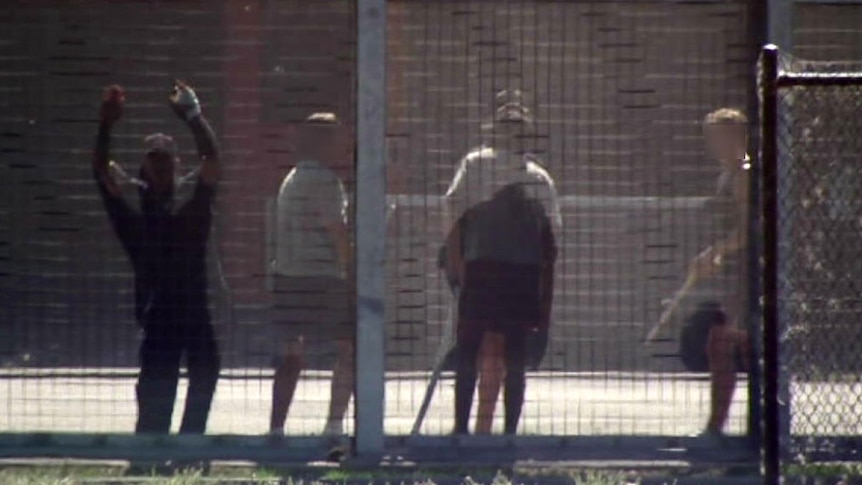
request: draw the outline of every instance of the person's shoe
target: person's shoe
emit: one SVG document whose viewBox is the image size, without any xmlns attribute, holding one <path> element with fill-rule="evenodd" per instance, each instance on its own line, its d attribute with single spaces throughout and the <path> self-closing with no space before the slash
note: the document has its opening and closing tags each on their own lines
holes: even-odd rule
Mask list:
<svg viewBox="0 0 862 485">
<path fill-rule="evenodd" d="M 725 434 L 719 430 L 707 428 L 700 433 L 695 436 L 697 438 L 703 440 L 711 445 L 723 447 L 727 444 Z"/>
<path fill-rule="evenodd" d="M 283 429 L 271 429 L 267 434 L 267 442 L 270 444 L 275 445 L 279 444 L 283 442 L 285 437 Z"/>
<path fill-rule="evenodd" d="M 326 457 L 326 461 L 334 463 L 341 463 L 349 451 L 349 445 L 339 443 L 329 449 Z"/>
</svg>

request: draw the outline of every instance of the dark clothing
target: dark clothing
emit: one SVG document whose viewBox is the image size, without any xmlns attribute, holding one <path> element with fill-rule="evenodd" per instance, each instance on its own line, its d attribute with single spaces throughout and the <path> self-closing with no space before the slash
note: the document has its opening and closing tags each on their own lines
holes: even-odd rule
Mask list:
<svg viewBox="0 0 862 485">
<path fill-rule="evenodd" d="M 465 282 L 459 296 L 459 326 L 468 322 L 487 322 L 488 327 L 484 330 L 502 332 L 504 328 L 513 325 L 528 329 L 537 327 L 541 316 L 540 279 L 540 266 L 531 264 L 518 264 L 490 261 L 476 261 L 465 264 Z"/>
<path fill-rule="evenodd" d="M 144 335 L 140 350 L 141 370 L 137 386 L 139 415 L 136 432 L 167 433 L 169 429 L 182 353 L 186 353 L 190 381 L 182 432 L 203 434 L 219 370 L 219 358 L 207 304 L 206 247 L 212 216 L 211 205 L 215 190 L 198 180 L 193 197 L 175 211 L 162 209 L 147 201 L 141 201 L 145 208 L 142 213 L 131 208 L 122 198 L 111 195 L 97 174 L 96 179 L 101 197 L 113 228 L 130 259 L 135 275 L 135 315 Z"/>
<path fill-rule="evenodd" d="M 501 333 L 504 337 L 504 358 L 506 370 L 504 387 L 505 433 L 512 434 L 516 432 L 523 405 L 526 382 L 525 377 L 528 360 L 527 336 L 532 329 L 547 330 L 549 322 L 544 306 L 549 306 L 553 283 L 545 281 L 546 272 L 552 269 L 556 256 L 556 246 L 551 222 L 542 205 L 528 196 L 520 184 L 511 184 L 498 191 L 491 200 L 482 202 L 467 210 L 457 222 L 461 228 L 462 246 L 471 245 L 483 254 L 495 254 L 490 248 L 500 245 L 494 242 L 502 239 L 517 247 L 523 258 L 518 262 L 500 257 L 465 258 L 463 283 L 459 296 L 457 338 L 457 363 L 455 397 L 455 433 L 467 433 L 470 412 L 477 376 L 477 360 L 484 334 L 489 331 Z"/>
<path fill-rule="evenodd" d="M 486 326 L 480 323 L 463 325 L 459 321 L 456 382 L 455 393 L 455 433 L 468 434 L 468 424 L 477 377 L 477 360 Z M 527 347 L 526 343 L 528 330 L 522 326 L 508 326 L 500 331 L 504 337 L 505 382 L 504 389 L 505 422 L 504 429 L 506 434 L 515 434 L 522 410 L 526 385 Z"/>
<path fill-rule="evenodd" d="M 136 389 L 139 411 L 136 433 L 167 433 L 170 427 L 177 387 L 181 357 L 185 351 L 189 378 L 186 402 L 180 433 L 201 434 L 205 432 L 209 412 L 219 373 L 219 357 L 212 326 L 207 322 L 153 322 L 145 328 L 143 341 L 140 348 L 141 371 Z"/>
<path fill-rule="evenodd" d="M 209 320 L 207 303 L 206 246 L 212 218 L 211 205 L 214 195 L 214 189 L 199 181 L 190 200 L 175 211 L 167 211 L 159 209 L 145 210 L 142 214 L 132 208 L 120 197 L 112 197 L 97 175 L 99 191 L 113 228 L 130 259 L 135 273 L 135 306 L 138 323 L 146 328 L 148 322 L 180 319 Z"/>
</svg>

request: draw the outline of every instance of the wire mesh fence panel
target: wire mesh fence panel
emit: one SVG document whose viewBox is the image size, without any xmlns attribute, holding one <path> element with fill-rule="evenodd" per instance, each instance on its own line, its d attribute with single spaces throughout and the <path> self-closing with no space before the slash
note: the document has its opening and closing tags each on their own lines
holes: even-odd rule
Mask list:
<svg viewBox="0 0 862 485">
<path fill-rule="evenodd" d="M 351 321 L 348 291 L 332 292 L 336 283 L 348 288 L 349 264 L 333 239 L 349 241 L 353 171 L 352 162 L 356 20 L 353 1 L 278 2 L 9 2 L 0 14 L 0 51 L 5 63 L 0 81 L 0 193 L 0 283 L 2 290 L 0 397 L 0 432 L 117 432 L 178 430 L 185 407 L 184 431 L 202 432 L 214 386 L 207 431 L 217 433 L 263 434 L 270 430 L 273 401 L 273 361 L 285 368 L 286 343 L 296 337 L 296 328 L 308 329 L 305 364 L 285 426 L 288 434 L 319 434 L 325 425 L 335 353 L 332 319 Z M 105 120 L 115 116 L 100 108 L 103 87 L 116 83 L 125 90 L 123 113 L 106 140 Z M 312 162 L 308 183 L 283 183 L 300 161 Z M 335 112 L 341 123 L 324 134 L 331 118 L 306 119 L 314 112 Z M 204 117 L 198 119 L 192 95 L 174 80 L 187 81 L 196 94 Z M 292 212 L 280 211 L 279 194 L 291 200 Z M 326 220 L 311 215 L 318 202 L 326 207 Z M 202 121 L 207 119 L 216 133 L 214 148 Z M 175 381 L 181 357 L 184 367 L 174 403 Z M 279 306 L 294 320 L 280 326 Z M 147 140 L 143 137 L 157 131 L 174 137 Z M 181 161 L 174 175 L 169 172 L 175 153 Z M 119 102 L 119 91 L 106 93 L 110 104 Z"/>
<path fill-rule="evenodd" d="M 388 2 L 387 141 L 390 212 L 388 232 L 386 432 L 391 434 L 512 431 L 521 393 L 525 392 L 517 433 L 532 435 L 684 435 L 701 432 L 707 423 L 735 434 L 746 432 L 747 377 L 734 364 L 719 373 L 724 404 L 710 402 L 712 382 L 705 368 L 689 373 L 681 361 L 679 335 L 699 305 L 713 300 L 728 316 L 728 331 L 717 351 L 725 361 L 744 354 L 747 284 L 743 225 L 739 221 L 745 176 L 745 123 L 737 117 L 730 141 L 705 143 L 705 115 L 723 107 L 747 108 L 753 83 L 755 47 L 749 38 L 750 2 L 638 2 L 440 1 L 405 0 Z M 494 196 L 513 183 L 538 191 L 543 213 L 530 220 L 550 227 L 556 247 L 556 260 L 540 249 L 543 233 L 513 230 L 516 211 L 506 217 L 494 212 Z M 643 341 L 668 309 L 670 317 L 649 346 Z M 701 328 L 694 352 L 704 360 L 709 332 Z M 741 154 L 718 153 L 727 142 L 743 146 Z M 546 347 L 541 336 L 544 323 L 549 323 Z M 518 378 L 526 367 L 526 391 Z M 550 319 L 541 313 L 551 299 Z M 553 268 L 552 285 L 542 279 Z M 722 416 L 730 405 L 729 422 Z"/>
<path fill-rule="evenodd" d="M 838 78 L 853 74 L 861 79 L 859 64 L 806 62 L 787 56 L 785 66 L 789 75 L 819 74 L 825 77 L 818 85 L 793 85 L 791 80 L 778 90 L 779 122 L 777 129 L 779 173 L 779 305 L 782 328 L 782 370 L 789 390 L 790 410 L 790 432 L 792 436 L 819 438 L 858 436 L 862 433 L 862 420 L 859 411 L 862 400 L 862 385 L 858 379 L 862 362 L 855 348 L 861 336 L 858 323 L 861 309 L 858 289 L 860 214 L 858 191 L 860 180 L 860 141 L 858 135 L 858 113 L 862 103 L 862 84 L 841 83 Z"/>
</svg>

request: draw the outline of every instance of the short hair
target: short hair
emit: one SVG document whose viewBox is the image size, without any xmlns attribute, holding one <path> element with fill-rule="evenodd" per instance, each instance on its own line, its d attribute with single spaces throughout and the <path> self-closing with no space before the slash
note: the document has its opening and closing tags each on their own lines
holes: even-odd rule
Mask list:
<svg viewBox="0 0 862 485">
<path fill-rule="evenodd" d="M 740 125 L 744 126 L 748 124 L 748 117 L 740 110 L 732 108 L 721 108 L 707 114 L 704 120 L 704 126 L 717 125 Z"/>
</svg>

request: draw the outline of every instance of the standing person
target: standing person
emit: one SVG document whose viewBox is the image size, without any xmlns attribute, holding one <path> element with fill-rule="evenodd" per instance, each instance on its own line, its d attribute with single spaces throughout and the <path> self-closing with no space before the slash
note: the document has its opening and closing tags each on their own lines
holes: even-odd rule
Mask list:
<svg viewBox="0 0 862 485">
<path fill-rule="evenodd" d="M 748 137 L 747 132 L 748 118 L 741 111 L 729 108 L 722 108 L 707 114 L 704 120 L 703 127 L 708 154 L 720 163 L 721 171 L 717 185 L 717 196 L 726 203 L 732 216 L 723 236 L 696 256 L 689 264 L 688 279 L 693 282 L 711 277 L 728 267 L 727 262 L 729 258 L 743 254 L 748 245 L 751 165 L 747 152 Z M 736 375 L 739 365 L 738 355 L 742 357 L 742 365 L 748 368 L 748 334 L 740 326 L 747 311 L 747 266 L 744 260 L 737 263 L 740 270 L 732 290 L 722 306 L 726 309 L 700 310 L 710 322 L 705 351 L 710 374 L 711 400 L 710 414 L 703 435 L 710 436 L 721 436 L 727 420 L 737 380 Z M 656 326 L 647 340 L 654 338 L 660 328 Z"/>
<path fill-rule="evenodd" d="M 202 114 L 200 104 L 193 88 L 178 80 L 169 101 L 172 109 L 188 126 L 194 137 L 201 163 L 194 192 L 190 200 L 176 208 L 174 195 L 179 159 L 176 144 L 172 138 L 159 132 L 145 137 L 146 154 L 140 167 L 139 191 L 141 211 L 133 210 L 122 197 L 121 190 L 111 171 L 124 173 L 117 163 L 108 161 L 112 127 L 121 119 L 125 99 L 123 89 L 116 85 L 105 88 L 100 113 L 100 122 L 93 161 L 93 169 L 99 192 L 112 226 L 131 262 L 135 275 L 136 318 L 144 333 L 140 349 L 141 368 L 136 389 L 138 406 L 137 433 L 169 433 L 176 394 L 181 357 L 185 352 L 189 376 L 189 386 L 180 433 L 204 433 L 219 372 L 220 362 L 207 302 L 206 249 L 212 218 L 211 208 L 220 171 L 217 146 L 213 130 Z"/>
<path fill-rule="evenodd" d="M 499 104 L 492 124 L 486 127 L 489 144 L 471 152 L 463 160 L 446 195 L 448 235 L 446 241 L 446 270 L 450 280 L 460 289 L 458 296 L 455 433 L 468 433 L 468 423 L 477 376 L 477 364 L 481 365 L 483 382 L 480 386 L 480 408 L 476 432 L 489 432 L 495 404 L 501 381 L 505 378 L 505 433 L 516 433 L 524 398 L 528 335 L 533 332 L 546 334 L 549 325 L 553 290 L 553 268 L 556 257 L 555 231 L 562 225 L 553 181 L 524 149 L 525 130 L 532 122 L 529 112 L 511 93 L 505 91 L 497 96 Z"/>
<path fill-rule="evenodd" d="M 336 171 L 351 165 L 344 129 L 333 113 L 315 113 L 308 117 L 298 130 L 296 148 L 299 162 L 284 179 L 278 194 L 277 204 L 275 277 L 277 340 L 276 363 L 270 431 L 274 435 L 282 435 L 288 411 L 294 396 L 301 371 L 306 367 L 307 347 L 318 352 L 334 343 L 336 348 L 330 403 L 324 435 L 343 435 L 343 419 L 353 392 L 355 363 L 353 345 L 355 329 L 350 292 L 351 243 L 348 227 L 348 198 L 343 184 Z"/>
</svg>

